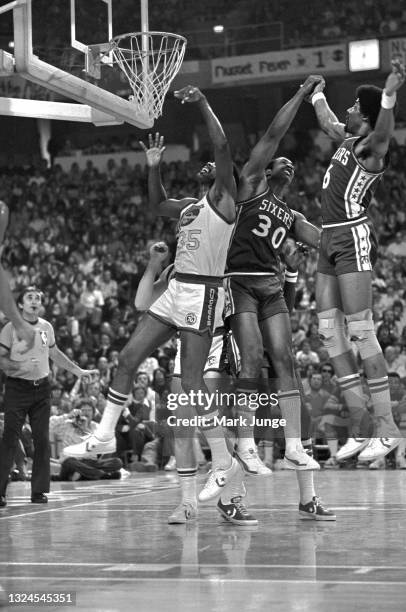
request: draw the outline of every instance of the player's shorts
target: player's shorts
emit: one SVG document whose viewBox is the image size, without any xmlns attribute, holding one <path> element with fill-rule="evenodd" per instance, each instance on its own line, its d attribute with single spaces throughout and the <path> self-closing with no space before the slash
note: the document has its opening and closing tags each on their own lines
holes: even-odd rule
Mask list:
<svg viewBox="0 0 406 612">
<path fill-rule="evenodd" d="M 179 330 L 185 330 L 200 334 L 207 332 L 214 336 L 215 329 L 223 324 L 222 316 L 224 305 L 224 299 L 223 278 L 203 277 L 188 275 L 177 275 L 171 279 L 166 290 L 153 304 L 148 312 L 153 317 L 166 324 Z"/>
<path fill-rule="evenodd" d="M 222 328 L 221 330 L 217 331 L 213 337 L 209 353 L 204 368 L 204 374 L 211 372 L 216 372 L 229 374 L 228 345 L 228 333 Z M 177 351 L 175 359 L 173 375 L 175 377 L 181 377 L 181 343 L 179 337 L 177 340 Z"/>
<path fill-rule="evenodd" d="M 374 230 L 370 223 L 366 222 L 350 226 L 345 226 L 330 228 L 323 228 L 321 236 L 318 265 L 317 271 L 324 274 L 336 276 L 348 273 L 357 272 L 372 271 L 377 259 L 378 244 Z"/>
<path fill-rule="evenodd" d="M 252 312 L 257 314 L 259 322 L 260 321 L 281 313 L 288 313 L 288 309 L 286 305 L 280 280 L 278 276 L 264 275 L 259 276 L 249 275 L 233 276 L 226 278 L 227 307 L 225 316 L 230 316 L 246 312 Z"/>
</svg>

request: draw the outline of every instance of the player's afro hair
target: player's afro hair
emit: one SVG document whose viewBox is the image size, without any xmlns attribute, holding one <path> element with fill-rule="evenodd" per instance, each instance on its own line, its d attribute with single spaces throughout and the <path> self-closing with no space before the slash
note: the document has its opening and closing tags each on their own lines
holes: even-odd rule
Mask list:
<svg viewBox="0 0 406 612">
<path fill-rule="evenodd" d="M 360 110 L 363 116 L 367 117 L 372 128 L 374 128 L 380 111 L 381 105 L 382 89 L 373 85 L 362 85 L 357 88 L 356 93 L 360 106 Z"/>
</svg>

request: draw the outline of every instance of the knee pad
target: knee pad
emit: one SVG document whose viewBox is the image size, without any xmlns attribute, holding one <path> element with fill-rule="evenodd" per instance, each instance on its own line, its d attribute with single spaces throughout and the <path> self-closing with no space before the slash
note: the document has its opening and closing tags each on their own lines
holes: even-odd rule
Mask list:
<svg viewBox="0 0 406 612">
<path fill-rule="evenodd" d="M 345 316 L 343 312 L 335 308 L 318 313 L 319 323 L 319 335 L 328 353 L 330 358 L 337 357 L 351 350 L 351 345 L 345 333 Z"/>
<path fill-rule="evenodd" d="M 348 326 L 348 330 L 350 337 L 356 344 L 362 360 L 372 357 L 382 353 L 382 350 L 376 337 L 371 309 L 366 309 L 362 311 L 347 316 Z"/>
</svg>

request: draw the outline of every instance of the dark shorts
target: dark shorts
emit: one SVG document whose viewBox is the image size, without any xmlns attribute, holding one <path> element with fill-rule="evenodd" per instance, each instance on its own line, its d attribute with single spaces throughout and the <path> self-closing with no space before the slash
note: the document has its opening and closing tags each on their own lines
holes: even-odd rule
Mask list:
<svg viewBox="0 0 406 612">
<path fill-rule="evenodd" d="M 288 309 L 286 305 L 280 280 L 278 276 L 254 276 L 242 275 L 228 277 L 226 285 L 226 300 L 228 309 L 227 316 L 248 312 L 256 313 L 260 321 L 281 313 L 288 313 Z"/>
<path fill-rule="evenodd" d="M 357 225 L 332 228 L 324 228 L 322 231 L 317 271 L 324 274 L 336 276 L 348 273 L 357 272 L 372 271 L 377 259 L 378 245 L 376 236 L 373 228 L 370 223 L 365 222 Z"/>
</svg>

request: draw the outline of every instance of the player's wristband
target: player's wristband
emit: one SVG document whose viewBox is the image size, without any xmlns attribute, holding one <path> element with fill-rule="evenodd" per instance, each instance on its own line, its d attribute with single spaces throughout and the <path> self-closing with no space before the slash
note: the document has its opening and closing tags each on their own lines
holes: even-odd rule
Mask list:
<svg viewBox="0 0 406 612">
<path fill-rule="evenodd" d="M 386 94 L 385 90 L 383 90 L 381 100 L 381 105 L 383 109 L 389 110 L 393 109 L 396 103 L 396 97 L 397 99 L 396 91 L 393 95 L 389 96 Z"/>
<path fill-rule="evenodd" d="M 285 276 L 285 282 L 289 282 L 295 284 L 297 281 L 298 277 L 298 273 L 297 271 L 295 272 L 287 270 L 286 269 Z"/>
<path fill-rule="evenodd" d="M 318 92 L 314 94 L 313 94 L 311 98 L 311 102 L 314 107 L 315 103 L 319 100 L 323 100 L 326 101 L 326 98 L 323 92 Z"/>
</svg>

